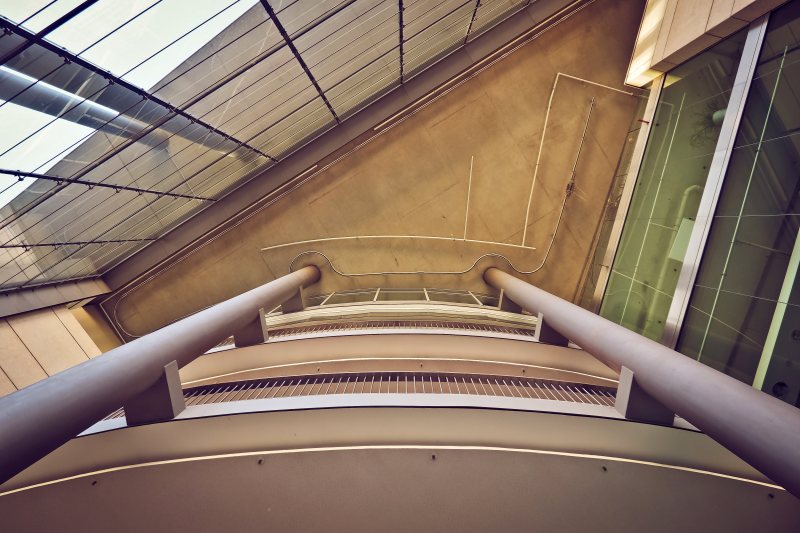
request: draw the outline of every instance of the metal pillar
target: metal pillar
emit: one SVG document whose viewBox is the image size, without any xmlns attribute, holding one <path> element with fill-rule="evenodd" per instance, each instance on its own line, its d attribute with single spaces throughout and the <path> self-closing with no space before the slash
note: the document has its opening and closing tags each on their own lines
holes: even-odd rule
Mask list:
<svg viewBox="0 0 800 533">
<path fill-rule="evenodd" d="M 631 370 L 642 390 L 685 419 L 796 496 L 800 498 L 800 410 L 664 346 L 497 269 L 489 268 L 484 275 L 485 281 L 493 287 L 504 290 L 510 298 L 529 311 L 542 313 L 553 328 L 610 367 L 620 372 L 623 366 Z"/>
<path fill-rule="evenodd" d="M 319 279 L 320 271 L 316 266 L 308 266 L 204 310 L 0 399 L 0 485 L 57 448 L 106 415 L 145 392 L 163 378 L 166 366 L 173 361 L 181 368 L 251 322 L 261 307 L 272 309 L 293 296 L 300 287 L 311 285 Z"/>
</svg>

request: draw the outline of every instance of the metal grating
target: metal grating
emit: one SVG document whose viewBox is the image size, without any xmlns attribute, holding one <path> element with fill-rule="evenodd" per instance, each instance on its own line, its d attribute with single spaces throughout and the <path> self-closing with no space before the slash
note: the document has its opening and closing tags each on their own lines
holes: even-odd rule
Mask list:
<svg viewBox="0 0 800 533">
<path fill-rule="evenodd" d="M 371 372 L 362 373 L 302 375 L 239 381 L 188 388 L 183 391 L 187 406 L 262 399 L 347 394 L 447 394 L 552 400 L 595 405 L 614 406 L 616 388 L 544 379 L 497 375 L 409 372 Z M 104 420 L 122 417 L 125 411 L 121 408 L 107 416 Z"/>
<path fill-rule="evenodd" d="M 425 320 L 412 320 L 408 321 L 370 321 L 326 324 L 310 325 L 277 329 L 268 331 L 270 338 L 277 338 L 309 334 L 376 329 L 403 329 L 407 328 L 422 329 L 444 329 L 474 331 L 479 332 L 513 334 L 534 337 L 535 331 L 531 329 L 501 326 L 486 324 L 458 322 Z"/>
</svg>

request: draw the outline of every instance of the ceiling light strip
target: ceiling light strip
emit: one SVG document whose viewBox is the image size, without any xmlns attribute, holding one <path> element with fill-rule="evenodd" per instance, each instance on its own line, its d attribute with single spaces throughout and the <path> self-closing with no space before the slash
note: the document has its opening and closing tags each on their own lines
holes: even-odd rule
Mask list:
<svg viewBox="0 0 800 533">
<path fill-rule="evenodd" d="M 429 445 L 421 444 L 419 445 L 375 445 L 341 446 L 287 449 L 277 450 L 273 449 L 170 459 L 117 466 L 73 475 L 16 488 L 0 493 L 0 497 L 60 483 L 88 477 L 134 469 L 194 462 L 260 456 L 282 455 L 308 453 L 372 450 L 432 450 L 477 451 L 520 453 L 581 459 L 597 460 L 668 469 L 687 473 L 704 475 L 751 484 L 777 490 L 786 491 L 783 487 L 774 484 L 718 472 L 690 467 L 615 456 L 547 450 L 489 446 Z"/>
</svg>

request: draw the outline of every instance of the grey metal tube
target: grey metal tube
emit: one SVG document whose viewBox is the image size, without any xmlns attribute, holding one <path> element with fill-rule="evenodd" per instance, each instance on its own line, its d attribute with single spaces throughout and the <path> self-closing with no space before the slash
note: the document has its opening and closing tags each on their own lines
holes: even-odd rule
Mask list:
<svg viewBox="0 0 800 533">
<path fill-rule="evenodd" d="M 679 353 L 497 269 L 489 267 L 484 275 L 485 282 L 501 290 L 513 301 L 528 311 L 541 313 L 550 326 L 611 368 L 618 370 L 623 366 L 632 370 L 637 381 L 645 391 L 794 495 L 800 498 L 800 410 Z"/>
<path fill-rule="evenodd" d="M 195 314 L 0 399 L 0 485 L 63 444 L 132 398 L 143 392 L 161 377 L 165 365 L 174 360 L 184 366 L 253 320 L 261 308 L 274 308 L 290 298 L 302 287 L 315 283 L 319 279 L 320 271 L 315 265 L 306 267 Z"/>
</svg>

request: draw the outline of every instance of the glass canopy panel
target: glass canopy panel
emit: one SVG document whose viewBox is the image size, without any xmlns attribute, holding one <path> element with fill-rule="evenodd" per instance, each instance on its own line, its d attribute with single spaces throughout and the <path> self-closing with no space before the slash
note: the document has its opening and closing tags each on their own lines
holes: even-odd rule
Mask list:
<svg viewBox="0 0 800 533">
<path fill-rule="evenodd" d="M 800 176 L 798 169 L 800 150 L 800 3 L 792 2 L 771 15 L 729 164 L 678 346 L 681 351 L 746 383 L 750 383 L 794 405 L 800 406 L 800 360 L 798 347 L 800 316 L 797 275 L 800 258 Z"/>
<path fill-rule="evenodd" d="M 329 26 L 335 23 L 339 29 L 327 35 L 321 34 L 322 25 L 314 31 L 310 31 L 297 41 L 298 47 L 312 73 L 324 91 L 352 75 L 360 69 L 394 48 L 399 48 L 399 19 L 397 2 L 392 1 L 374 2 L 357 3 L 351 8 L 340 13 L 325 23 Z"/>
<path fill-rule="evenodd" d="M 462 5 L 448 15 L 435 21 L 408 39 L 405 48 L 405 60 L 406 70 L 410 76 L 419 72 L 437 60 L 464 44 L 471 19 L 474 7 L 470 2 Z"/>
<path fill-rule="evenodd" d="M 6 114 L 15 122 L 25 123 L 35 131 L 23 131 L 24 137 L 4 139 L 2 160 L 4 164 L 27 171 L 48 171 L 54 176 L 74 177 L 110 185 L 130 186 L 180 194 L 193 194 L 192 186 L 197 183 L 219 195 L 254 168 L 253 158 L 266 159 L 211 130 L 133 93 L 124 87 L 104 80 L 97 91 L 92 84 L 100 77 L 73 63 L 67 64 L 59 60 L 55 68 L 50 68 L 49 51 L 32 46 L 35 59 L 17 67 L 42 72 L 46 81 L 21 78 L 25 85 L 12 102 L 0 106 L 0 114 Z M 15 222 L 7 242 L 37 243 L 120 239 L 118 233 L 124 228 L 119 219 L 130 211 L 141 211 L 136 202 L 122 201 L 126 196 L 139 194 L 98 187 L 92 190 L 81 184 L 58 188 L 49 180 L 40 185 L 33 184 L 10 201 L 2 213 L 6 227 Z M 71 255 L 54 249 L 46 253 L 38 248 L 35 254 L 16 248 L 16 256 L 35 257 L 35 261 L 6 276 L 7 281 L 27 281 L 44 277 L 71 263 Z M 68 101 L 56 111 L 40 105 L 54 99 L 28 98 L 31 91 L 44 91 Z M 54 84 L 82 78 L 84 91 L 91 90 L 91 101 Z M 17 80 L 24 74 L 4 65 L 0 72 Z M 214 184 L 204 183 L 208 174 L 218 177 Z M 125 109 L 124 115 L 104 104 L 117 105 Z M 82 109 L 81 116 L 70 112 L 70 106 Z M 45 113 L 16 104 L 41 107 Z M 28 166 L 12 164 L 16 160 L 25 159 Z M 156 224 L 155 229 L 162 232 L 168 228 L 163 224 Z M 27 156 L 32 149 L 37 149 L 35 158 Z M 145 194 L 144 199 L 152 201 L 155 195 Z M 155 123 L 143 122 L 142 118 L 155 119 Z M 64 261 L 64 265 L 55 265 L 52 261 Z M 46 144 L 47 150 L 36 148 Z"/>
<path fill-rule="evenodd" d="M 333 117 L 321 98 L 317 97 L 284 119 L 275 124 L 252 140 L 259 148 L 270 153 L 276 154 L 276 157 L 283 157 L 312 138 L 320 134 L 329 126 L 335 123 Z"/>
<path fill-rule="evenodd" d="M 57 20 L 82 3 L 85 0 L 0 0 L 0 13 L 10 20 L 34 32 L 38 32 Z"/>
<path fill-rule="evenodd" d="M 189 108 L 189 112 L 206 120 L 239 139 L 246 141 L 274 123 L 285 117 L 318 94 L 303 70 L 287 48 L 283 48 L 268 60 L 260 64 L 234 83 L 230 84 L 231 92 L 225 99 L 217 96 L 218 91 L 197 105 Z"/>
<path fill-rule="evenodd" d="M 197 102 L 207 95 L 231 82 L 248 69 L 274 54 L 276 49 L 286 45 L 260 3 L 256 3 L 241 16 L 184 61 L 174 70 L 153 86 L 151 90 L 155 95 L 177 106 L 183 107 Z"/>
<path fill-rule="evenodd" d="M 469 36 L 469 39 L 473 39 L 488 29 L 501 22 L 529 4 L 529 0 L 482 0 L 478 6 Z"/>
<path fill-rule="evenodd" d="M 102 0 L 73 19 L 51 34 L 48 39 L 76 53 L 85 59 L 138 86 L 145 88 L 151 87 L 226 28 L 257 2 L 256 0 L 230 0 L 223 2 L 216 0 L 194 0 L 188 10 L 186 2 L 178 0 L 142 1 L 122 4 L 112 0 Z M 136 46 L 131 46 L 130 42 L 136 42 Z"/>
<path fill-rule="evenodd" d="M 433 25 L 437 24 L 457 10 L 464 9 L 470 12 L 470 18 L 475 5 L 475 0 L 445 0 L 436 2 L 418 1 L 411 3 L 406 3 L 404 13 L 404 35 L 406 40 L 424 31 Z M 466 35 L 466 26 L 463 34 Z"/>
<path fill-rule="evenodd" d="M 337 114 L 344 115 L 362 107 L 382 94 L 389 88 L 396 86 L 400 81 L 399 48 L 394 48 L 365 66 L 327 91 L 329 99 Z"/>
<path fill-rule="evenodd" d="M 98 250 L 125 249 L 133 251 L 140 247 L 143 243 L 129 242 L 121 243 L 109 242 L 109 243 L 86 245 L 79 248 L 73 248 L 69 253 L 70 248 L 64 248 L 65 252 L 61 260 L 56 263 L 52 268 L 30 279 L 29 284 L 57 281 L 63 281 L 80 278 L 84 278 L 105 267 L 102 263 L 91 260 L 87 255 Z"/>
<path fill-rule="evenodd" d="M 279 7 L 280 4 L 276 2 L 270 2 L 279 20 L 290 37 L 294 37 L 294 35 L 310 26 L 319 19 L 335 11 L 342 9 L 349 9 L 353 4 L 359 3 L 352 0 L 324 0 L 315 2 L 300 1 L 291 3 L 282 8 Z"/>
</svg>

